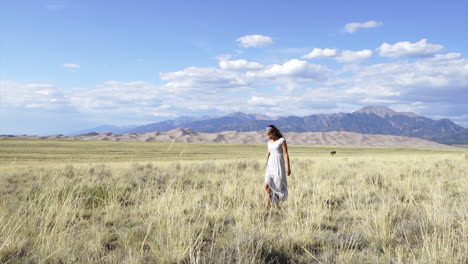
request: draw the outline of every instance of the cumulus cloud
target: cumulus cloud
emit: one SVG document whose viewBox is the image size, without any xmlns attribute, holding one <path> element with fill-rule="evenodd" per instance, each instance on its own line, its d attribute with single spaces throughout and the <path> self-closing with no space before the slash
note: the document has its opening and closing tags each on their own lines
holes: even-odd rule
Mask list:
<svg viewBox="0 0 468 264">
<path fill-rule="evenodd" d="M 38 109 L 46 111 L 65 110 L 69 110 L 69 102 L 62 90 L 50 84 L 33 84 L 35 83 L 26 84 L 13 81 L 4 80 L 0 82 L 1 106 L 4 107 L 9 107 L 31 109 Z"/>
<path fill-rule="evenodd" d="M 320 87 L 318 88 L 311 88 L 307 89 L 301 94 L 297 94 L 286 96 L 284 101 L 286 105 L 294 105 L 295 112 L 303 112 L 305 113 L 308 109 L 310 115 L 310 108 L 315 110 L 319 109 L 323 110 L 336 108 L 338 102 L 343 101 L 343 94 L 339 90 L 326 88 L 327 87 Z"/>
<path fill-rule="evenodd" d="M 450 60 L 457 59 L 461 58 L 461 54 L 459 53 L 449 53 L 445 54 L 436 54 L 431 58 L 428 59 L 432 60 Z"/>
<path fill-rule="evenodd" d="M 80 65 L 71 63 L 67 63 L 62 65 L 66 68 L 79 69 L 80 67 Z"/>
<path fill-rule="evenodd" d="M 293 78 L 301 78 L 314 80 L 319 81 L 326 79 L 328 74 L 332 71 L 326 67 L 322 65 L 316 64 L 312 64 L 302 60 L 297 59 L 293 59 L 281 64 L 274 64 L 265 66 L 262 70 L 254 72 L 249 72 L 248 75 L 250 77 L 265 78 L 282 78 L 286 77 Z"/>
<path fill-rule="evenodd" d="M 347 81 L 352 84 L 352 87 L 346 91 L 347 93 L 382 99 L 396 100 L 407 103 L 417 101 L 425 103 L 446 102 L 447 104 L 454 103 L 462 103 L 468 95 L 468 71 L 465 67 L 467 63 L 466 59 L 453 56 L 454 59 L 435 60 L 431 59 L 425 59 L 412 62 L 401 62 L 381 64 L 364 67 L 351 78 Z"/>
<path fill-rule="evenodd" d="M 110 119 L 130 121 L 141 120 L 158 120 L 172 118 L 178 116 L 191 116 L 212 115 L 221 111 L 244 111 L 247 104 L 247 98 L 238 97 L 235 90 L 224 89 L 220 92 L 211 92 L 202 89 L 185 89 L 187 90 L 175 89 L 167 84 L 161 85 L 157 85 L 142 81 L 125 82 L 115 81 L 108 81 L 103 84 L 95 87 L 87 88 L 79 88 L 71 89 L 69 94 L 70 100 L 82 113 L 89 113 L 95 116 L 102 116 L 107 115 Z M 246 93 L 239 93 L 245 96 Z"/>
<path fill-rule="evenodd" d="M 357 31 L 358 29 L 363 28 L 374 28 L 382 25 L 383 24 L 382 22 L 372 21 L 368 21 L 363 23 L 355 22 L 349 23 L 344 26 L 343 30 L 348 33 L 353 33 Z"/>
<path fill-rule="evenodd" d="M 406 56 L 411 57 L 426 57 L 431 56 L 435 53 L 440 51 L 444 49 L 443 45 L 435 44 L 431 44 L 427 42 L 427 39 L 421 39 L 420 41 L 413 43 L 405 41 L 397 43 L 392 45 L 385 42 L 378 48 L 380 56 L 395 58 Z"/>
<path fill-rule="evenodd" d="M 219 65 L 221 69 L 228 70 L 240 71 L 244 70 L 255 70 L 263 68 L 263 65 L 257 62 L 248 61 L 243 59 L 237 60 L 231 60 L 227 59 L 224 57 L 219 57 Z"/>
<path fill-rule="evenodd" d="M 280 88 L 284 88 L 288 90 L 293 90 L 297 87 L 301 87 L 300 82 L 320 82 L 326 79 L 333 71 L 324 66 L 317 64 L 312 64 L 302 60 L 297 59 L 289 60 L 282 64 L 277 64 L 263 65 L 259 63 L 245 60 L 228 60 L 229 56 L 218 57 L 220 68 L 211 68 L 189 67 L 177 72 L 160 73 L 160 78 L 168 83 L 164 85 L 169 89 L 188 92 L 198 92 L 206 94 L 210 94 L 229 91 L 233 91 L 252 90 L 254 82 L 266 82 L 280 84 Z"/>
<path fill-rule="evenodd" d="M 165 85 L 171 89 L 186 90 L 198 90 L 212 93 L 217 91 L 217 89 L 232 89 L 245 87 L 248 83 L 244 74 L 231 71 L 227 71 L 222 69 L 213 68 L 189 67 L 180 71 L 164 73 L 160 73 L 160 78 L 165 81 L 169 82 Z"/>
<path fill-rule="evenodd" d="M 248 104 L 251 105 L 255 106 L 268 107 L 277 106 L 277 100 L 276 102 L 275 98 L 258 96 L 257 96 L 253 96 L 248 100 Z"/>
<path fill-rule="evenodd" d="M 273 44 L 273 41 L 271 37 L 262 35 L 247 35 L 237 39 L 236 41 L 239 42 L 239 45 L 244 48 L 254 47 L 255 48 L 269 46 Z"/>
<path fill-rule="evenodd" d="M 333 108 L 337 113 L 337 101 L 340 100 L 341 93 L 327 88 L 316 88 L 312 89 L 303 90 L 300 94 L 295 93 L 293 94 L 260 94 L 250 97 L 247 102 L 248 104 L 242 107 L 243 111 L 247 111 L 253 113 L 263 113 L 272 116 L 294 115 L 301 116 L 309 115 L 315 111 L 326 112 L 333 112 Z"/>
<path fill-rule="evenodd" d="M 332 49 L 328 48 L 322 49 L 318 48 L 314 48 L 311 52 L 301 57 L 305 59 L 324 58 L 332 58 L 337 56 L 338 54 L 336 49 Z"/>
<path fill-rule="evenodd" d="M 358 51 L 344 50 L 339 53 L 336 49 L 332 49 L 326 48 L 327 49 L 314 48 L 311 52 L 301 57 L 306 59 L 323 58 L 332 58 L 340 62 L 355 63 L 363 61 L 370 58 L 373 53 L 371 50 L 364 50 Z"/>
<path fill-rule="evenodd" d="M 151 116 L 157 113 L 164 113 L 168 116 L 171 116 L 171 108 L 167 101 L 171 101 L 172 97 L 172 93 L 168 91 L 163 87 L 142 81 L 123 82 L 117 81 L 107 81 L 100 85 L 93 87 L 75 88 L 67 90 L 66 94 L 73 106 L 81 112 L 86 113 L 106 113 L 119 114 L 123 116 L 134 115 L 141 116 Z"/>
<path fill-rule="evenodd" d="M 349 50 L 343 50 L 340 55 L 336 57 L 336 60 L 340 62 L 345 62 L 354 63 L 363 61 L 368 59 L 372 56 L 373 52 L 370 50 L 353 51 Z"/>
<path fill-rule="evenodd" d="M 165 86 L 157 86 L 153 84 L 141 81 L 126 82 L 112 81 L 107 81 L 100 85 L 93 87 L 85 87 L 65 89 L 56 87 L 50 84 L 25 84 L 12 81 L 0 81 L 1 109 L 8 111 L 17 111 L 52 112 L 58 115 L 68 113 L 79 113 L 82 117 L 90 116 L 94 119 L 102 118 L 106 122 L 104 117 L 113 118 L 117 120 L 133 121 L 134 122 L 143 119 L 147 119 L 156 116 L 164 116 L 168 117 L 175 116 L 179 113 L 180 108 L 174 107 L 175 104 L 183 105 L 178 98 L 184 98 L 183 96 L 169 92 Z"/>
</svg>

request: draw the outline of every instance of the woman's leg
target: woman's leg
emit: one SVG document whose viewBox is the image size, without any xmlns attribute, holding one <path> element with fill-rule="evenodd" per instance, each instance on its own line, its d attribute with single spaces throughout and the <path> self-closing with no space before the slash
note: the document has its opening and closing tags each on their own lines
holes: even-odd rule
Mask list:
<svg viewBox="0 0 468 264">
<path fill-rule="evenodd" d="M 278 196 L 279 195 L 274 194 L 272 194 L 276 196 L 275 199 L 276 197 L 275 201 L 277 202 L 274 203 L 274 207 L 277 209 L 280 209 L 280 204 L 279 206 L 280 200 Z"/>
<path fill-rule="evenodd" d="M 269 209 L 270 206 L 271 192 L 270 186 L 267 184 L 265 184 L 265 208 L 268 209 Z"/>
</svg>

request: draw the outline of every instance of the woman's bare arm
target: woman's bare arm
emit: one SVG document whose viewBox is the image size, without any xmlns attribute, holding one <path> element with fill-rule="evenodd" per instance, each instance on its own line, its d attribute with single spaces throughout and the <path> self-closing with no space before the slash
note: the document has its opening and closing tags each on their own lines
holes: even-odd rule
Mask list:
<svg viewBox="0 0 468 264">
<path fill-rule="evenodd" d="M 286 141 L 283 141 L 282 146 L 283 150 L 283 154 L 285 161 L 286 168 L 286 172 L 287 176 L 290 176 L 291 173 L 290 164 L 288 150 L 287 146 Z"/>
<path fill-rule="evenodd" d="M 268 165 L 268 161 L 270 154 L 269 150 L 267 153 L 266 162 L 266 167 Z"/>
</svg>

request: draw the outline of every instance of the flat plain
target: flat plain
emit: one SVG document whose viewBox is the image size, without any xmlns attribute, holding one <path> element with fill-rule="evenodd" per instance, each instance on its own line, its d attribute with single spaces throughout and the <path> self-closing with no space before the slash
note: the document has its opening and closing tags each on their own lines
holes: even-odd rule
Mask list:
<svg viewBox="0 0 468 264">
<path fill-rule="evenodd" d="M 412 148 L 379 148 L 289 145 L 292 173 L 288 180 L 290 196 L 280 210 L 265 210 L 263 206 L 263 180 L 266 152 L 266 145 L 230 144 L 203 144 L 172 142 L 139 142 L 20 140 L 2 139 L 0 143 L 0 263 L 466 263 L 468 250 L 467 231 L 468 157 L 466 148 L 444 149 Z M 332 158 L 330 151 L 338 152 Z"/>
</svg>

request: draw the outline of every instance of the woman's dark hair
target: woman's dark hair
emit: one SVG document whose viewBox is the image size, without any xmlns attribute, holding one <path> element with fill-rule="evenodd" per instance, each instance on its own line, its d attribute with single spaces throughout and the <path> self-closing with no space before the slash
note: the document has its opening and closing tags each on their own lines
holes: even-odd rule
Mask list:
<svg viewBox="0 0 468 264">
<path fill-rule="evenodd" d="M 271 124 L 272 125 L 268 125 L 267 127 L 268 129 L 268 127 L 272 129 L 270 131 L 274 132 L 277 137 L 280 138 L 284 138 L 282 134 L 278 128 Z"/>
</svg>

